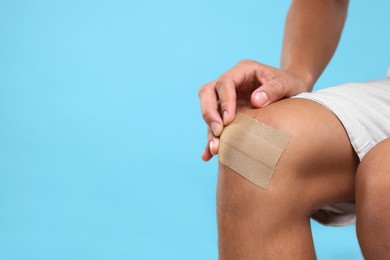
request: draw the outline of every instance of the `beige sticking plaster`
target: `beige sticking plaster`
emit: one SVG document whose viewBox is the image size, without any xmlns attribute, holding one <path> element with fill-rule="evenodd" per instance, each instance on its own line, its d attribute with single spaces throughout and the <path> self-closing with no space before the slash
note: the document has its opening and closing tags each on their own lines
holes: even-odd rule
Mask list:
<svg viewBox="0 0 390 260">
<path fill-rule="evenodd" d="M 261 188 L 266 189 L 271 179 L 278 161 L 287 145 L 292 137 L 292 135 L 284 131 L 272 127 L 264 123 L 242 113 L 238 113 L 235 117 L 234 121 L 224 129 L 220 138 L 219 153 L 219 161 L 223 164 L 241 175 Z"/>
</svg>

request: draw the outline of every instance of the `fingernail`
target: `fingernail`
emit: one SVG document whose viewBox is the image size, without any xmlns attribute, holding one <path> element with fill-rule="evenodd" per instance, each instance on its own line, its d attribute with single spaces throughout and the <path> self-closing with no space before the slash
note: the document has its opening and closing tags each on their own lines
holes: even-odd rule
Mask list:
<svg viewBox="0 0 390 260">
<path fill-rule="evenodd" d="M 221 133 L 223 128 L 221 124 L 216 122 L 212 122 L 211 125 L 212 132 L 213 132 L 215 136 L 219 136 Z"/>
<path fill-rule="evenodd" d="M 215 144 L 213 140 L 212 139 L 209 143 L 210 153 L 214 155 L 213 152 L 213 148 Z"/>
<path fill-rule="evenodd" d="M 268 96 L 265 92 L 261 91 L 256 93 L 255 92 L 254 97 L 255 99 L 257 104 L 262 106 L 266 104 L 269 100 Z"/>
<path fill-rule="evenodd" d="M 223 113 L 223 118 L 224 124 L 227 120 L 227 118 L 229 114 L 228 111 L 225 110 Z"/>
</svg>

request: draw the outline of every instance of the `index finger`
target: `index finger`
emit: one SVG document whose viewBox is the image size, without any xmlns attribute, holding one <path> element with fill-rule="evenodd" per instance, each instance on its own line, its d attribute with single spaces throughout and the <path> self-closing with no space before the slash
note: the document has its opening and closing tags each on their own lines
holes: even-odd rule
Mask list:
<svg viewBox="0 0 390 260">
<path fill-rule="evenodd" d="M 233 120 L 235 115 L 236 105 L 237 94 L 236 93 L 236 87 L 233 81 L 233 80 L 226 78 L 227 79 L 222 79 L 217 82 L 215 87 L 220 103 L 221 107 L 221 111 L 224 125 L 226 125 L 230 124 Z"/>
<path fill-rule="evenodd" d="M 199 97 L 202 115 L 206 123 L 212 130 L 215 136 L 219 136 L 222 132 L 223 128 L 223 125 L 221 117 L 218 111 L 218 98 L 217 94 L 215 90 L 215 81 L 208 83 L 201 87 L 198 93 Z"/>
</svg>

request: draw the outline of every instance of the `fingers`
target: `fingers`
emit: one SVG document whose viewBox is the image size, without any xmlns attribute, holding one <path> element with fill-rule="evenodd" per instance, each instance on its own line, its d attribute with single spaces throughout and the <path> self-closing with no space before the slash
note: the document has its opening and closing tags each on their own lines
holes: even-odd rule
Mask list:
<svg viewBox="0 0 390 260">
<path fill-rule="evenodd" d="M 208 137 L 209 143 L 208 141 L 209 149 L 211 154 L 214 155 L 218 154 L 219 144 L 219 138 L 213 135 L 209 128 L 208 130 Z"/>
<path fill-rule="evenodd" d="M 235 113 L 236 103 L 236 87 L 233 80 L 227 78 L 223 78 L 216 81 L 212 82 L 205 85 L 199 90 L 199 96 L 201 107 L 202 115 L 207 124 L 212 130 L 215 136 L 219 136 L 222 132 L 223 126 L 229 124 L 233 121 Z M 220 106 L 220 112 L 219 110 L 218 103 Z"/>
<path fill-rule="evenodd" d="M 206 123 L 211 129 L 215 136 L 219 136 L 222 132 L 223 128 L 223 122 L 221 117 L 218 111 L 218 98 L 217 94 L 215 90 L 215 82 L 211 82 L 201 87 L 198 93 L 201 107 L 202 116 Z"/>
<path fill-rule="evenodd" d="M 290 72 L 269 67 L 263 71 L 260 70 L 255 73 L 255 78 L 256 76 L 258 82 L 260 82 L 261 86 L 255 90 L 253 92 L 251 96 L 251 102 L 254 107 L 263 107 L 268 105 L 276 101 L 280 100 L 284 98 L 293 96 L 300 93 L 307 91 L 310 89 L 305 81 L 301 78 Z"/>
<path fill-rule="evenodd" d="M 216 90 L 220 103 L 222 116 L 224 125 L 226 125 L 230 124 L 233 120 L 235 114 L 236 104 L 236 87 L 233 81 L 229 79 L 224 79 L 219 81 L 218 81 L 215 86 Z"/>
<path fill-rule="evenodd" d="M 208 142 L 206 146 L 206 147 L 203 152 L 202 157 L 201 155 L 202 160 L 206 162 L 210 160 L 213 156 L 210 152 L 209 146 Z"/>
<path fill-rule="evenodd" d="M 264 71 L 265 66 L 255 61 L 248 60 L 244 60 L 239 62 L 236 66 L 232 68 L 225 73 L 218 79 L 207 84 L 200 88 L 199 92 L 199 96 L 202 113 L 202 115 L 207 124 L 212 130 L 215 136 L 219 136 L 223 130 L 223 126 L 230 124 L 233 120 L 236 112 L 237 90 L 245 94 L 249 94 L 248 98 L 253 90 L 253 85 L 259 86 L 260 81 L 257 80 L 255 73 L 258 73 L 264 79 L 271 77 L 270 74 Z"/>
<path fill-rule="evenodd" d="M 219 138 L 214 135 L 213 134 L 210 128 L 208 128 L 208 142 L 202 155 L 202 160 L 207 161 L 209 161 L 212 157 L 218 153 L 219 145 Z"/>
<path fill-rule="evenodd" d="M 305 81 L 291 72 L 274 68 L 251 60 L 243 60 L 225 73 L 218 79 L 207 84 L 200 88 L 199 93 L 200 104 L 203 117 L 208 126 L 208 142 L 201 158 L 206 161 L 210 160 L 212 157 L 218 153 L 219 141 L 218 137 L 221 135 L 224 127 L 233 121 L 236 111 L 236 105 L 249 105 L 249 100 L 253 107 L 261 108 L 286 97 L 290 97 L 307 89 Z"/>
<path fill-rule="evenodd" d="M 263 107 L 268 105 L 285 97 L 287 93 L 287 89 L 284 83 L 280 78 L 275 78 L 277 79 L 270 80 L 265 83 L 254 91 L 251 96 L 251 102 L 254 107 Z"/>
</svg>

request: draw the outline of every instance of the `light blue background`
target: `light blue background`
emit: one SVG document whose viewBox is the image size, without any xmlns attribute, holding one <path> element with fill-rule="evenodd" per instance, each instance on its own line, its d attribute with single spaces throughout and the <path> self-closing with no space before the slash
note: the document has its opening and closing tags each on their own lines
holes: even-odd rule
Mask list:
<svg viewBox="0 0 390 260">
<path fill-rule="evenodd" d="M 250 58 L 272 65 L 278 66 L 284 19 L 290 1 L 207 1 L 203 0 L 181 1 L 97 1 L 34 1 L 0 0 L 0 259 L 217 259 L 217 242 L 215 212 L 216 160 L 206 164 L 199 159 L 205 143 L 205 129 L 198 109 L 197 90 L 202 84 L 215 78 L 241 59 Z M 383 77 L 390 62 L 389 14 L 390 1 L 351 1 L 349 16 L 341 44 L 332 62 L 317 85 L 317 89 L 351 81 L 359 81 Z M 354 228 L 325 228 L 313 223 L 315 242 L 319 259 L 361 259 Z"/>
</svg>

